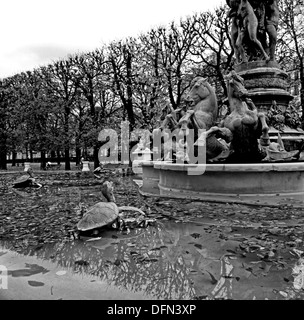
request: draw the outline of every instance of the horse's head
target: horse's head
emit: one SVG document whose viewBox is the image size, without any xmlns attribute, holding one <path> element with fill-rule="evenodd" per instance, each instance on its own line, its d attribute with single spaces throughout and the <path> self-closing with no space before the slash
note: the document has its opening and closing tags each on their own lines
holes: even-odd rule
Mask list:
<svg viewBox="0 0 304 320">
<path fill-rule="evenodd" d="M 228 93 L 230 97 L 238 98 L 241 99 L 245 99 L 247 96 L 248 98 L 248 92 L 244 85 L 244 79 L 240 76 L 234 71 L 233 71 L 226 77 L 227 81 Z"/>
<path fill-rule="evenodd" d="M 211 95 L 211 88 L 207 81 L 207 79 L 202 77 L 196 77 L 192 82 L 190 87 L 190 91 L 186 97 L 186 101 L 192 105 L 190 106 L 194 106 Z"/>
</svg>

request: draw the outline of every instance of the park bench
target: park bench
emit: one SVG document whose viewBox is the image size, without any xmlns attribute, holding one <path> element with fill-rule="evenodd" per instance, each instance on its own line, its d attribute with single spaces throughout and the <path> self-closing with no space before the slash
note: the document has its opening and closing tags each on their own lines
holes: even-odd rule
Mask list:
<svg viewBox="0 0 304 320">
<path fill-rule="evenodd" d="M 51 169 L 55 170 L 55 169 L 59 170 L 61 166 L 61 164 L 48 162 L 46 165 L 45 169 L 48 170 L 53 170 Z"/>
</svg>

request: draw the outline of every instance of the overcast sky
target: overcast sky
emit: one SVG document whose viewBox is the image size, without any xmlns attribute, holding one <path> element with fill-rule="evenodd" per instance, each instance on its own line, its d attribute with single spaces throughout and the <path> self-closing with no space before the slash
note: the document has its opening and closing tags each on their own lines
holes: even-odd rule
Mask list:
<svg viewBox="0 0 304 320">
<path fill-rule="evenodd" d="M 0 48 L 0 79 L 24 71 L 29 70 L 44 65 L 73 53 L 90 51 L 114 40 L 122 39 L 129 36 L 135 36 L 152 28 L 161 25 L 167 26 L 172 20 L 177 20 L 197 12 L 212 10 L 225 2 L 225 0 L 156 0 L 150 1 L 140 0 L 36 0 L 2 0 L 0 24 L 1 29 Z"/>
</svg>

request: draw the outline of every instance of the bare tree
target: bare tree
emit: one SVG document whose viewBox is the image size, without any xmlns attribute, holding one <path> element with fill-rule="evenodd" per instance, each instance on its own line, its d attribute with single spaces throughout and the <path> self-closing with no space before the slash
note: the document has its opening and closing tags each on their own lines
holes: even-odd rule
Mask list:
<svg viewBox="0 0 304 320">
<path fill-rule="evenodd" d="M 299 72 L 300 99 L 300 103 L 302 107 L 302 127 L 304 124 L 304 114 L 303 110 L 304 100 L 304 0 L 281 0 L 279 3 L 280 7 L 281 17 L 278 46 L 279 54 L 279 62 L 282 63 L 287 71 L 295 72 Z"/>
<path fill-rule="evenodd" d="M 57 102 L 60 108 L 62 118 L 64 133 L 64 142 L 65 164 L 65 170 L 71 170 L 70 161 L 70 150 L 71 142 L 74 137 L 73 127 L 70 126 L 71 116 L 72 110 L 75 105 L 75 97 L 79 94 L 77 85 L 74 80 L 76 75 L 75 72 L 75 68 L 71 60 L 63 60 L 55 62 L 55 63 L 42 68 L 41 70 L 44 80 L 48 87 L 50 92 L 57 98 Z"/>
<path fill-rule="evenodd" d="M 227 89 L 224 77 L 228 70 L 232 68 L 234 61 L 234 50 L 233 52 L 230 31 L 230 23 L 228 15 L 228 9 L 226 5 L 218 8 L 213 12 L 202 12 L 204 13 L 194 15 L 192 19 L 193 21 L 196 34 L 196 40 L 191 48 L 191 52 L 193 56 L 193 63 L 199 66 L 198 72 L 202 73 L 201 75 L 209 78 L 212 83 L 217 87 L 217 91 L 223 96 L 227 96 Z"/>
<path fill-rule="evenodd" d="M 106 108 L 105 100 L 100 97 L 106 98 L 105 97 L 109 86 L 107 80 L 109 69 L 109 64 L 104 55 L 104 49 L 102 48 L 92 52 L 76 55 L 70 58 L 76 70 L 75 79 L 74 77 L 75 84 L 80 88 L 81 92 L 89 107 L 90 121 L 92 128 L 91 132 L 94 137 L 93 149 L 94 167 L 98 167 L 99 163 L 98 156 L 98 132 L 101 128 L 100 119 L 100 109 Z M 81 133 L 84 124 L 80 121 L 79 133 Z M 79 161 L 79 147 L 76 150 L 76 157 Z M 82 111 L 82 107 L 80 104 L 78 110 Z M 79 115 L 83 113 L 81 111 Z"/>
<path fill-rule="evenodd" d="M 162 75 L 161 79 L 163 90 L 166 94 L 171 105 L 175 109 L 179 107 L 181 103 L 183 95 L 189 84 L 188 78 L 191 72 L 190 55 L 190 51 L 195 39 L 194 21 L 190 19 L 184 19 L 186 20 L 181 20 L 179 24 L 172 22 L 168 28 L 162 27 L 150 31 L 144 39 L 145 43 L 154 49 L 155 58 L 154 62 L 155 66 L 154 68 L 157 72 L 156 76 Z"/>
<path fill-rule="evenodd" d="M 7 121 L 6 123 L 8 116 L 7 110 L 8 102 L 8 97 L 6 89 L 6 85 L 5 81 L 1 81 L 0 86 L 0 169 L 2 170 L 6 170 L 7 168 L 7 158 L 6 160 L 7 154 Z"/>
<path fill-rule="evenodd" d="M 109 45 L 108 52 L 108 57 L 111 67 L 110 71 L 112 78 L 112 87 L 113 93 L 119 97 L 120 99 L 123 110 L 127 114 L 131 130 L 135 127 L 134 101 L 133 93 L 134 85 L 134 71 L 133 69 L 136 52 L 135 50 L 136 46 L 136 39 L 130 38 L 123 41 L 113 42 Z"/>
</svg>

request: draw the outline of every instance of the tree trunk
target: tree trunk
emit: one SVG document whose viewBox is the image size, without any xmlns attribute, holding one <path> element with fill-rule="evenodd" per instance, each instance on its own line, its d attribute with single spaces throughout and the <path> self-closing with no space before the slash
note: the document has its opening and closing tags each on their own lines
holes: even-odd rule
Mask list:
<svg viewBox="0 0 304 320">
<path fill-rule="evenodd" d="M 65 147 L 65 170 L 71 170 L 70 161 L 69 150 L 68 146 L 66 149 Z"/>
<path fill-rule="evenodd" d="M 12 153 L 12 167 L 15 167 L 16 165 L 17 154 L 14 150 Z"/>
<path fill-rule="evenodd" d="M 126 106 L 128 115 L 128 119 L 130 123 L 131 129 L 132 131 L 135 126 L 135 120 L 133 106 L 133 99 L 132 80 L 132 76 L 133 78 L 132 71 L 132 56 L 128 49 L 127 51 L 126 49 L 126 66 L 127 78 L 126 82 L 127 86 L 127 104 Z"/>
<path fill-rule="evenodd" d="M 7 170 L 7 133 L 6 129 L 7 121 L 6 122 L 7 115 L 6 108 L 6 104 L 4 101 L 4 93 L 3 95 L 1 91 L 0 96 L 0 169 L 3 170 Z"/>
<path fill-rule="evenodd" d="M 81 152 L 81 148 L 77 147 L 76 148 L 76 165 L 79 165 L 80 164 Z"/>
<path fill-rule="evenodd" d="M 302 108 L 302 129 L 304 129 L 304 57 L 302 57 L 300 64 L 300 80 L 301 84 L 300 95 L 300 101 Z"/>
<path fill-rule="evenodd" d="M 64 139 L 65 139 L 64 143 L 65 147 L 64 151 L 65 155 L 65 170 L 71 170 L 70 161 L 70 157 L 69 153 L 70 149 L 70 143 L 69 128 L 70 130 L 69 122 L 70 110 L 69 103 L 70 102 L 66 101 L 66 105 L 64 111 L 64 131 L 65 135 Z"/>
<path fill-rule="evenodd" d="M 41 151 L 41 164 L 40 166 L 41 170 L 45 170 L 46 166 L 46 153 L 45 151 Z"/>
<path fill-rule="evenodd" d="M 61 158 L 60 151 L 58 148 L 56 152 L 57 154 L 57 162 L 59 165 L 61 161 L 60 160 Z"/>
<path fill-rule="evenodd" d="M 98 157 L 99 149 L 97 145 L 96 146 L 95 144 L 93 153 L 94 165 L 94 169 L 96 169 L 99 165 L 99 159 Z"/>
<path fill-rule="evenodd" d="M 27 163 L 29 160 L 29 153 L 28 146 L 26 143 L 25 150 L 25 155 L 26 159 L 25 159 Z"/>
<path fill-rule="evenodd" d="M 0 170 L 7 170 L 7 160 L 6 156 L 7 150 L 6 145 L 6 141 L 5 137 L 4 137 L 0 135 Z"/>
</svg>

